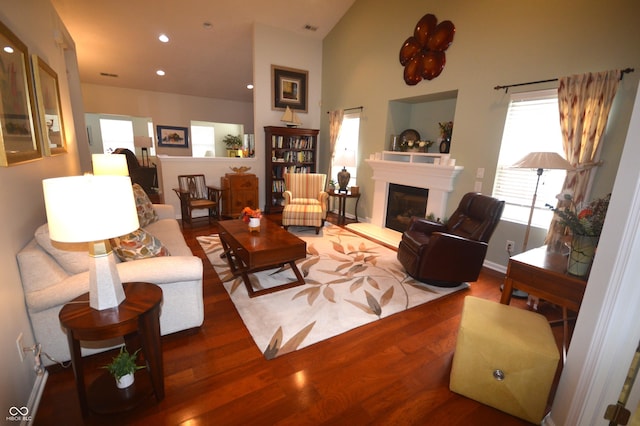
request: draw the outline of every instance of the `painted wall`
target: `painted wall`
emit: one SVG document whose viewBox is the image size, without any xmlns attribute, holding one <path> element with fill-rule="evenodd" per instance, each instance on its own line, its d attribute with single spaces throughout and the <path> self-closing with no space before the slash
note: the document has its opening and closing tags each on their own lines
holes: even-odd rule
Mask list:
<svg viewBox="0 0 640 426">
<path fill-rule="evenodd" d="M 79 91 L 79 80 L 66 77 L 77 75 L 75 55 L 66 53 L 54 40 L 54 33 L 59 32 L 72 50 L 73 43 L 50 3 L 46 0 L 26 0 L 22 1 L 0 0 L 0 20 L 12 30 L 28 47 L 30 53 L 40 55 L 56 72 L 59 78 L 63 114 L 69 154 L 48 157 L 28 163 L 7 167 L 0 167 L 0 200 L 0 217 L 4 225 L 0 237 L 0 268 L 2 275 L 0 286 L 0 343 L 3 364 L 0 370 L 0 412 L 7 413 L 11 406 L 21 407 L 27 405 L 36 381 L 33 356 L 27 356 L 25 362 L 20 362 L 15 341 L 19 333 L 23 333 L 25 346 L 34 345 L 33 336 L 26 311 L 16 255 L 31 239 L 37 227 L 46 221 L 41 182 L 44 178 L 78 174 L 80 170 L 76 140 L 75 125 L 70 92 Z"/>
<path fill-rule="evenodd" d="M 606 135 L 602 156 L 604 163 L 597 172 L 594 196 L 605 194 L 612 188 L 640 75 L 640 28 L 635 17 L 640 9 L 640 4 L 631 0 L 618 0 L 605 4 L 596 0 L 558 2 L 551 0 L 531 2 L 507 2 L 496 0 L 477 2 L 454 0 L 447 2 L 404 0 L 389 2 L 382 0 L 358 0 L 323 42 L 323 111 L 363 105 L 358 182 L 361 188 L 360 216 L 371 217 L 372 195 L 371 168 L 362 159 L 389 147 L 389 136 L 403 130 L 388 102 L 395 100 L 430 96 L 457 91 L 451 154 L 465 169 L 458 178 L 456 189 L 449 199 L 448 212 L 452 212 L 463 194 L 474 190 L 476 170 L 483 167 L 486 173 L 481 181 L 483 193 L 491 194 L 509 95 L 492 89 L 497 85 L 534 81 L 578 73 L 630 67 L 635 67 L 637 72 L 625 76 L 620 85 Z M 401 45 L 411 35 L 418 20 L 426 13 L 433 13 L 439 21 L 450 20 L 457 26 L 454 41 L 446 53 L 446 65 L 440 77 L 411 86 L 406 85 L 398 58 Z M 508 260 L 504 247 L 506 239 L 516 241 L 516 248 L 522 247 L 525 225 L 501 222 L 491 241 L 486 261 L 504 269 Z M 547 230 L 532 229 L 529 246 L 542 245 Z M 422 118 L 424 129 L 436 129 L 438 118 L 425 112 Z M 555 87 L 557 83 L 521 87 L 519 91 Z M 321 134 L 328 135 L 328 118 L 322 114 Z M 330 156 L 324 143 L 321 158 L 326 162 Z"/>
</svg>

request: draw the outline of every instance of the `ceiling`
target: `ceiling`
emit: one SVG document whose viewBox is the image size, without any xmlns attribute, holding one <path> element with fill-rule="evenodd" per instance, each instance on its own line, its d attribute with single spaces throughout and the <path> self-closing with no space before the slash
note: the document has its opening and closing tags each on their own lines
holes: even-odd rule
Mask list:
<svg viewBox="0 0 640 426">
<path fill-rule="evenodd" d="M 79 66 L 81 83 L 87 83 L 248 102 L 253 100 L 252 92 L 245 87 L 252 82 L 252 50 L 253 24 L 257 22 L 302 36 L 322 40 L 356 0 L 187 0 L 183 2 L 164 0 L 51 0 L 53 4 L 75 42 Z M 169 43 L 161 43 L 157 38 L 163 32 L 170 37 Z M 155 74 L 159 68 L 167 73 L 162 77 Z M 305 25 L 315 27 L 316 31 L 305 29 Z"/>
</svg>

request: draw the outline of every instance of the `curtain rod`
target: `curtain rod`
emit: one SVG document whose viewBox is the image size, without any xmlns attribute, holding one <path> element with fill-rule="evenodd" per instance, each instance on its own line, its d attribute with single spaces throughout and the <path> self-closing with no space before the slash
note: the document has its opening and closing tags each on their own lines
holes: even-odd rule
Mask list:
<svg viewBox="0 0 640 426">
<path fill-rule="evenodd" d="M 359 107 L 346 108 L 342 111 L 358 110 L 360 110 L 362 111 L 364 107 L 362 106 L 357 106 Z M 328 114 L 332 111 L 327 111 L 327 115 Z"/>
<path fill-rule="evenodd" d="M 505 93 L 507 93 L 509 88 L 527 85 L 537 84 L 558 81 L 558 77 L 553 79 L 549 79 L 522 83 L 507 85 L 503 85 L 495 86 L 493 90 L 498 90 L 505 89 Z M 634 72 L 634 68 L 628 68 L 621 70 L 620 80 L 622 80 L 624 74 Z"/>
</svg>

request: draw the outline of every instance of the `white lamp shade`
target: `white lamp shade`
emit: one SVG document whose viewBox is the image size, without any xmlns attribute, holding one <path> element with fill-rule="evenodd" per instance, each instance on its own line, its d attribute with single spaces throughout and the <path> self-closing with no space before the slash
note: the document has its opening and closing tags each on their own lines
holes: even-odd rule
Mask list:
<svg viewBox="0 0 640 426">
<path fill-rule="evenodd" d="M 336 155 L 334 159 L 334 164 L 338 166 L 349 167 L 356 167 L 356 162 L 355 151 L 344 149 L 346 150 L 339 151 Z"/>
<path fill-rule="evenodd" d="M 124 235 L 139 228 L 138 216 L 130 178 L 125 176 L 100 176 L 87 175 L 47 179 L 43 180 L 43 185 L 45 204 L 51 240 L 62 242 L 85 242 L 98 241 Z"/>
<path fill-rule="evenodd" d="M 129 176 L 129 172 L 125 154 L 92 154 L 93 171 L 95 176 L 101 175 Z"/>
<path fill-rule="evenodd" d="M 144 148 L 148 148 L 152 147 L 152 141 L 151 137 L 147 136 L 134 136 L 134 145 L 135 147 Z"/>
<path fill-rule="evenodd" d="M 573 170 L 574 168 L 570 163 L 555 152 L 531 152 L 511 166 L 515 168 L 547 169 L 554 169 Z"/>
</svg>

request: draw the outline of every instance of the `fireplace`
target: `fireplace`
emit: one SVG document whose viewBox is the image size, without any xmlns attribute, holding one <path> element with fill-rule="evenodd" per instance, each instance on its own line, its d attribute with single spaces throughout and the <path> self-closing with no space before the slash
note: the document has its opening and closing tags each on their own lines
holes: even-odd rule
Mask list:
<svg viewBox="0 0 640 426">
<path fill-rule="evenodd" d="M 385 226 L 396 231 L 403 232 L 407 229 L 412 216 L 426 217 L 427 202 L 429 190 L 425 188 L 420 188 L 416 187 L 390 183 L 388 188 L 387 207 Z"/>
</svg>

